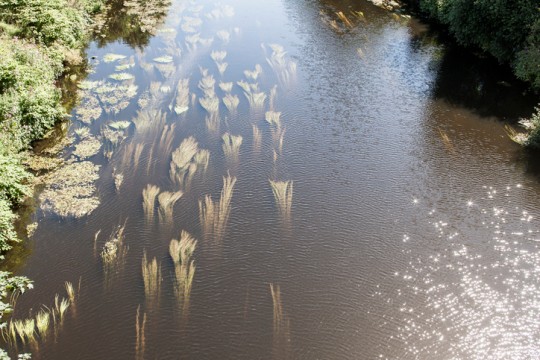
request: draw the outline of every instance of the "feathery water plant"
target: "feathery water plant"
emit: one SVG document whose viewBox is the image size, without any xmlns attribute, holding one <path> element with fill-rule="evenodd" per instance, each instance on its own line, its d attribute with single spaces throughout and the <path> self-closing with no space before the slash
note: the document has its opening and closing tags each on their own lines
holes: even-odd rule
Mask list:
<svg viewBox="0 0 540 360">
<path fill-rule="evenodd" d="M 225 43 L 228 43 L 230 39 L 230 34 L 228 31 L 224 30 L 221 30 L 217 32 L 216 35 L 219 39 Z"/>
<path fill-rule="evenodd" d="M 251 110 L 260 111 L 264 108 L 264 104 L 267 97 L 267 95 L 263 92 L 244 92 L 245 95 L 250 105 Z"/>
<path fill-rule="evenodd" d="M 271 126 L 276 127 L 281 127 L 281 119 L 280 121 L 281 112 L 269 111 L 268 110 L 265 114 L 265 118 L 266 120 Z"/>
<path fill-rule="evenodd" d="M 215 96 L 215 80 L 212 75 L 205 75 L 207 76 L 203 76 L 199 82 L 198 86 L 203 92 L 205 96 L 211 98 Z"/>
<path fill-rule="evenodd" d="M 280 288 L 281 286 L 270 283 L 270 292 L 272 297 L 273 309 L 273 358 L 278 359 L 284 359 L 289 358 L 290 344 L 290 322 L 284 311 L 283 306 Z"/>
<path fill-rule="evenodd" d="M 204 97 L 199 99 L 199 101 L 202 107 L 210 114 L 217 114 L 219 110 L 219 98 L 216 96 L 210 97 L 206 96 Z"/>
<path fill-rule="evenodd" d="M 293 82 L 296 77 L 296 63 L 285 58 L 286 53 L 281 45 L 273 44 L 269 44 L 273 54 L 266 58 L 268 63 L 274 72 L 282 86 L 289 86 Z"/>
<path fill-rule="evenodd" d="M 269 109 L 273 111 L 275 107 L 275 102 L 277 95 L 277 85 L 275 85 L 271 88 L 269 98 Z"/>
<path fill-rule="evenodd" d="M 253 131 L 253 146 L 255 150 L 261 149 L 260 148 L 262 140 L 262 136 L 261 132 L 257 126 L 256 125 L 252 125 Z"/>
<path fill-rule="evenodd" d="M 172 158 L 170 166 L 170 179 L 180 185 L 181 189 L 184 189 L 189 186 L 191 180 L 194 175 L 199 169 L 204 171 L 207 167 L 210 154 L 209 150 L 199 149 L 198 144 L 194 137 L 191 136 L 183 140 L 179 147 L 172 153 Z"/>
<path fill-rule="evenodd" d="M 230 161 L 237 161 L 239 156 L 239 152 L 243 139 L 241 135 L 232 135 L 227 132 L 222 136 L 223 142 L 223 150 L 226 158 Z"/>
<path fill-rule="evenodd" d="M 172 152 L 172 144 L 174 139 L 176 124 L 171 124 L 169 125 L 165 125 L 161 137 L 159 141 L 159 145 L 162 151 L 162 153 L 168 154 Z M 151 158 L 149 158 L 149 162 L 151 162 Z"/>
<path fill-rule="evenodd" d="M 269 180 L 280 215 L 285 219 L 289 219 L 291 213 L 293 190 L 293 180 L 283 181 L 275 181 Z"/>
<path fill-rule="evenodd" d="M 226 62 L 222 62 L 220 63 L 216 63 L 216 65 L 221 76 L 222 75 L 223 75 L 226 70 L 228 66 L 228 63 Z"/>
<path fill-rule="evenodd" d="M 214 113 L 215 114 L 209 114 L 205 119 L 205 124 L 207 129 L 210 133 L 214 135 L 218 133 L 220 128 L 221 120 L 218 114 Z"/>
<path fill-rule="evenodd" d="M 155 257 L 150 261 L 147 260 L 146 250 L 143 256 L 141 268 L 142 268 L 142 273 L 144 284 L 145 295 L 148 303 L 153 304 L 160 300 L 159 299 L 162 279 L 161 270 L 161 264 L 158 264 L 156 257 Z"/>
<path fill-rule="evenodd" d="M 156 199 L 161 189 L 157 186 L 148 184 L 142 193 L 143 197 L 143 207 L 145 218 L 149 221 L 153 220 L 154 215 L 155 211 L 155 203 Z"/>
<path fill-rule="evenodd" d="M 145 333 L 146 325 L 146 321 L 147 317 L 145 311 L 142 316 L 142 320 L 140 320 L 140 304 L 137 309 L 136 318 L 136 360 L 144 360 L 144 355 L 146 342 Z"/>
<path fill-rule="evenodd" d="M 56 313 L 58 314 L 60 323 L 62 323 L 64 319 L 65 313 L 69 307 L 70 305 L 69 299 L 65 298 L 62 298 L 61 302 L 58 296 L 60 295 L 56 294 L 54 304 Z"/>
<path fill-rule="evenodd" d="M 219 85 L 220 89 L 224 92 L 229 93 L 232 91 L 233 83 L 231 82 L 220 82 Z"/>
<path fill-rule="evenodd" d="M 246 78 L 256 81 L 258 77 L 262 72 L 262 67 L 258 64 L 257 63 L 254 70 L 245 70 L 244 72 L 244 76 L 245 74 Z"/>
<path fill-rule="evenodd" d="M 106 285 L 109 285 L 112 276 L 116 275 L 116 274 L 124 263 L 127 252 L 127 248 L 124 244 L 124 233 L 126 222 L 122 225 L 119 225 L 111 234 L 108 241 L 106 242 L 102 251 L 101 255 L 106 281 Z"/>
<path fill-rule="evenodd" d="M 186 313 L 189 306 L 189 301 L 192 284 L 196 268 L 194 262 L 191 258 L 196 248 L 197 242 L 188 232 L 182 231 L 180 235 L 180 240 L 172 239 L 169 246 L 169 253 L 173 261 L 175 268 L 175 291 L 178 301 L 182 304 L 184 314 Z"/>
<path fill-rule="evenodd" d="M 227 52 L 225 51 L 212 51 L 211 54 L 211 58 L 216 62 L 222 62 L 225 58 L 227 54 Z"/>
<path fill-rule="evenodd" d="M 229 93 L 228 93 L 224 96 L 223 101 L 223 102 L 229 111 L 229 112 L 234 113 L 236 110 L 239 104 L 239 99 L 237 95 L 232 95 Z"/>
<path fill-rule="evenodd" d="M 165 191 L 158 194 L 159 213 L 160 221 L 165 222 L 171 222 L 173 217 L 173 210 L 174 206 L 179 199 L 184 195 L 182 191 L 173 192 Z"/>
<path fill-rule="evenodd" d="M 175 105 L 174 110 L 178 115 L 188 110 L 189 106 L 189 78 L 179 80 L 177 87 L 177 92 Z"/>
<path fill-rule="evenodd" d="M 212 238 L 216 241 L 222 240 L 224 235 L 230 214 L 230 207 L 234 186 L 236 182 L 236 177 L 232 177 L 228 175 L 222 179 L 224 183 L 219 202 L 215 203 L 214 202 L 209 194 L 205 196 L 204 201 L 199 199 L 199 212 L 200 220 L 204 236 L 208 239 Z"/>
<path fill-rule="evenodd" d="M 281 112 L 267 111 L 265 115 L 266 121 L 270 124 L 271 128 L 272 136 L 275 148 L 277 148 L 279 153 L 282 153 L 284 135 L 286 130 L 284 126 L 283 128 L 280 120 Z"/>
<path fill-rule="evenodd" d="M 45 340 L 47 337 L 50 324 L 50 313 L 44 310 L 41 310 L 37 313 L 36 318 L 36 327 L 39 335 L 42 340 Z"/>
</svg>

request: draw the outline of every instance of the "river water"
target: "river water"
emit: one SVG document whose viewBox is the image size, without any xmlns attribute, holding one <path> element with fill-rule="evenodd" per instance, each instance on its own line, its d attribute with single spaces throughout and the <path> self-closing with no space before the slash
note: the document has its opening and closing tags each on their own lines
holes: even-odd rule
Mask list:
<svg viewBox="0 0 540 360">
<path fill-rule="evenodd" d="M 80 105 L 75 107 L 68 135 L 74 143 L 61 153 L 69 162 L 99 165 L 95 185 L 94 210 L 86 216 L 76 217 L 44 198 L 31 217 L 38 225 L 15 272 L 35 280 L 35 289 L 18 298 L 15 319 L 34 316 L 42 306 L 53 307 L 55 294 L 65 297 L 64 282 L 81 283 L 76 300 L 48 336 L 32 344 L 8 345 L 13 353 L 31 351 L 37 359 L 435 359 L 538 358 L 540 329 L 539 180 L 535 159 L 507 137 L 504 124 L 530 112 L 535 101 L 504 67 L 440 44 L 426 26 L 413 19 L 386 12 L 365 1 L 175 1 L 171 4 L 135 1 L 115 4 L 87 54 L 92 71 L 79 86 Z M 184 230 L 198 240 L 190 260 L 195 268 L 190 292 L 181 289 L 168 247 Z M 191 135 L 210 155 L 208 163 L 188 158 L 188 174 L 170 174 L 172 154 Z M 200 203 L 208 194 L 217 204 L 225 175 L 236 179 L 229 208 L 222 202 L 221 217 L 205 227 L 200 216 Z M 183 191 L 170 214 L 152 200 L 149 211 L 143 209 L 143 190 L 154 184 L 161 193 Z M 144 255 L 160 263 L 160 290 L 147 296 L 141 268 Z M 107 267 L 101 255 L 116 228 L 126 225 L 114 265 Z M 269 180 L 293 181 L 292 198 L 276 201 Z M 243 136 L 238 154 L 224 151 L 222 137 L 226 133 Z M 280 126 L 264 120 L 268 111 L 280 112 Z M 240 102 L 231 112 L 223 101 L 227 94 Z M 77 145 L 85 141 L 100 148 L 87 154 Z M 220 83 L 232 82 L 232 90 L 219 88 Z M 211 110 L 216 97 L 220 101 L 218 111 Z M 76 197 L 84 196 L 84 189 L 75 187 Z M 248 92 L 237 83 L 247 82 Z"/>
</svg>

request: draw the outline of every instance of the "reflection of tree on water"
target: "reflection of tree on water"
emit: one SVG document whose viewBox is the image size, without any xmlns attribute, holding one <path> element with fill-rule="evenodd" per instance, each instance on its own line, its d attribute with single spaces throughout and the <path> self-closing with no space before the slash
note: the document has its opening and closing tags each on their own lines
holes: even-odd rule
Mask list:
<svg viewBox="0 0 540 360">
<path fill-rule="evenodd" d="M 100 48 L 107 44 L 118 40 L 122 40 L 133 48 L 146 46 L 153 35 L 155 35 L 157 29 L 164 21 L 171 2 L 167 0 L 113 0 L 108 2 L 106 9 L 96 20 L 95 40 Z"/>
</svg>

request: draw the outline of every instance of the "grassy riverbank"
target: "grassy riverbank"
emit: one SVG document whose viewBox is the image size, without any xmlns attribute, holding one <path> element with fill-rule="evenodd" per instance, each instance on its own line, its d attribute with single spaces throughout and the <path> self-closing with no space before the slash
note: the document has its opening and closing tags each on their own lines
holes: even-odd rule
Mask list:
<svg viewBox="0 0 540 360">
<path fill-rule="evenodd" d="M 15 215 L 13 211 L 32 190 L 32 176 L 23 166 L 25 150 L 30 149 L 32 142 L 44 138 L 54 125 L 66 117 L 66 111 L 61 104 L 61 93 L 56 84 L 58 78 L 65 70 L 66 66 L 78 65 L 83 62 L 82 51 L 88 40 L 92 22 L 91 17 L 102 9 L 102 0 L 69 1 L 65 0 L 1 0 L 0 5 L 0 253 L 10 250 L 10 243 L 18 239 L 13 225 Z M 9 278 L 9 274 L 4 274 L 4 281 L 0 283 L 1 290 L 13 288 L 23 289 L 28 283 L 18 278 Z M 7 310 L 1 306 L 0 316 Z M 1 300 L 5 299 L 6 294 L 3 290 Z"/>
</svg>

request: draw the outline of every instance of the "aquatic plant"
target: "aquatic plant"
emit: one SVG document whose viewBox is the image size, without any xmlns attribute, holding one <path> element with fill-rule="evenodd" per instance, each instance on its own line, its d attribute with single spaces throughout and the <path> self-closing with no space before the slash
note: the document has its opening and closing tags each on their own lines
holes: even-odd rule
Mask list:
<svg viewBox="0 0 540 360">
<path fill-rule="evenodd" d="M 140 158 L 145 147 L 145 144 L 143 143 L 137 143 L 135 146 L 133 153 L 133 170 L 136 171 L 138 167 L 140 160 Z"/>
<path fill-rule="evenodd" d="M 118 73 L 114 73 L 108 76 L 112 79 L 115 80 L 120 81 L 133 80 L 134 78 L 135 77 L 131 74 L 124 72 L 120 72 Z"/>
<path fill-rule="evenodd" d="M 173 192 L 165 191 L 158 194 L 159 214 L 161 222 L 172 222 L 173 210 L 174 206 L 179 199 L 184 195 L 182 191 Z"/>
<path fill-rule="evenodd" d="M 219 85 L 220 89 L 224 92 L 229 93 L 232 91 L 233 83 L 231 82 L 220 82 Z"/>
<path fill-rule="evenodd" d="M 88 161 L 83 161 L 68 164 L 46 175 L 44 180 L 47 185 L 40 195 L 41 209 L 51 211 L 60 216 L 67 217 L 74 217 L 78 218 L 89 214 L 96 209 L 100 202 L 96 194 L 95 182 L 99 177 L 98 172 L 100 167 Z"/>
<path fill-rule="evenodd" d="M 187 232 L 183 230 L 180 235 L 180 240 L 172 239 L 169 246 L 169 253 L 173 261 L 175 269 L 175 282 L 174 286 L 176 295 L 179 302 L 183 307 L 184 314 L 186 313 L 189 306 L 189 300 L 194 276 L 196 268 L 194 262 L 191 258 L 198 242 Z"/>
<path fill-rule="evenodd" d="M 249 103 L 252 110 L 260 111 L 264 108 L 264 104 L 267 97 L 267 95 L 263 92 L 244 92 L 245 95 Z"/>
<path fill-rule="evenodd" d="M 156 136 L 165 124 L 166 120 L 166 114 L 159 110 L 149 109 L 148 110 L 137 111 L 137 116 L 133 120 L 137 133 L 143 135 Z"/>
<path fill-rule="evenodd" d="M 219 99 L 215 96 L 213 97 L 208 97 L 200 98 L 199 101 L 202 107 L 210 114 L 217 114 L 219 110 Z"/>
<path fill-rule="evenodd" d="M 153 61 L 161 64 L 165 64 L 173 62 L 173 60 L 172 56 L 168 55 L 164 55 L 164 56 L 157 57 L 153 59 Z"/>
<path fill-rule="evenodd" d="M 161 270 L 161 263 L 159 265 L 155 256 L 150 262 L 147 259 L 146 251 L 144 251 L 141 268 L 142 268 L 142 273 L 144 284 L 145 295 L 148 302 L 152 304 L 158 301 L 160 293 L 162 279 Z"/>
<path fill-rule="evenodd" d="M 244 72 L 244 76 L 245 74 L 246 78 L 256 81 L 259 75 L 262 74 L 262 67 L 258 64 L 257 63 L 254 70 L 245 70 Z"/>
<path fill-rule="evenodd" d="M 210 98 L 216 97 L 215 96 L 215 80 L 212 75 L 204 75 L 199 82 L 198 86 L 203 92 L 205 97 Z"/>
<path fill-rule="evenodd" d="M 241 135 L 233 135 L 226 133 L 222 136 L 223 142 L 223 150 L 225 155 L 228 160 L 234 161 L 238 160 L 239 152 L 243 139 Z"/>
<path fill-rule="evenodd" d="M 124 175 L 121 173 L 116 172 L 116 169 L 113 169 L 113 176 L 115 188 L 117 192 L 119 191 L 124 179 Z"/>
<path fill-rule="evenodd" d="M 293 190 L 293 180 L 283 181 L 275 181 L 269 180 L 280 215 L 285 219 L 289 219 L 290 218 L 292 202 Z"/>
<path fill-rule="evenodd" d="M 145 311 L 142 316 L 142 321 L 140 318 L 140 304 L 137 309 L 136 318 L 136 360 L 143 360 L 145 351 L 146 339 L 145 334 L 147 317 Z"/>
<path fill-rule="evenodd" d="M 265 114 L 265 120 L 272 126 L 277 127 L 281 127 L 281 119 L 280 121 L 281 112 L 269 111 L 268 110 Z"/>
<path fill-rule="evenodd" d="M 200 221 L 204 235 L 208 239 L 213 239 L 216 241 L 222 240 L 224 235 L 230 214 L 230 207 L 234 186 L 236 182 L 236 177 L 227 176 L 223 178 L 223 186 L 218 204 L 214 202 L 209 194 L 205 196 L 204 201 L 199 200 L 199 211 Z"/>
<path fill-rule="evenodd" d="M 280 288 L 280 286 L 270 283 L 270 291 L 272 299 L 273 307 L 273 359 L 285 359 L 289 358 L 290 346 L 290 322 L 284 311 L 283 306 Z"/>
<path fill-rule="evenodd" d="M 128 128 L 131 124 L 131 122 L 127 121 L 114 121 L 112 122 L 107 124 L 107 125 L 115 130 L 124 130 Z"/>
<path fill-rule="evenodd" d="M 277 94 L 277 85 L 275 85 L 271 88 L 269 98 L 269 109 L 273 111 L 275 107 L 275 102 Z"/>
<path fill-rule="evenodd" d="M 68 299 L 64 298 L 60 301 L 59 295 L 57 294 L 56 294 L 54 302 L 54 308 L 59 317 L 60 324 L 62 324 L 64 319 L 65 312 L 66 312 L 70 305 L 70 303 Z"/>
<path fill-rule="evenodd" d="M 189 185 L 194 174 L 199 170 L 206 170 L 210 154 L 209 150 L 200 149 L 197 142 L 194 137 L 185 138 L 180 145 L 172 154 L 172 158 L 170 166 L 170 172 L 169 172 L 171 180 L 179 184 L 181 189 L 186 189 Z"/>
<path fill-rule="evenodd" d="M 75 109 L 75 113 L 77 116 L 77 120 L 79 120 L 86 124 L 90 124 L 101 116 L 103 110 L 99 101 L 95 96 L 89 94 L 83 93 L 79 106 Z"/>
<path fill-rule="evenodd" d="M 265 114 L 266 121 L 270 124 L 271 128 L 272 136 L 275 148 L 276 148 L 280 154 L 282 152 L 284 136 L 286 130 L 284 126 L 283 128 L 280 120 L 281 112 L 269 111 Z"/>
<path fill-rule="evenodd" d="M 296 63 L 290 60 L 286 59 L 286 53 L 281 45 L 275 44 L 270 44 L 269 46 L 272 51 L 270 57 L 267 57 L 267 61 L 270 66 L 274 72 L 282 86 L 288 86 L 292 84 L 296 77 Z M 263 48 L 266 52 L 266 49 L 263 44 Z"/>
<path fill-rule="evenodd" d="M 42 340 L 45 340 L 47 337 L 50 324 L 50 313 L 44 310 L 41 310 L 37 313 L 36 318 L 36 327 L 39 335 Z"/>
<path fill-rule="evenodd" d="M 245 81 L 241 80 L 237 82 L 237 85 L 243 89 L 245 93 L 258 92 L 259 90 L 258 84 L 256 83 L 249 83 Z"/>
<path fill-rule="evenodd" d="M 219 30 L 216 34 L 216 35 L 222 42 L 227 43 L 229 42 L 230 38 L 230 34 L 228 31 L 224 30 Z"/>
<path fill-rule="evenodd" d="M 211 53 L 211 57 L 216 63 L 223 62 L 227 54 L 227 52 L 225 51 L 212 51 Z"/>
<path fill-rule="evenodd" d="M 161 189 L 157 186 L 148 184 L 142 193 L 143 199 L 143 207 L 145 218 L 149 221 L 153 220 L 154 215 L 155 211 L 155 201 Z"/>
<path fill-rule="evenodd" d="M 179 80 L 177 87 L 177 92 L 175 106 L 174 110 L 178 115 L 187 111 L 189 107 L 189 78 Z"/>
<path fill-rule="evenodd" d="M 116 114 L 128 107 L 131 101 L 137 94 L 138 87 L 135 85 L 118 85 L 105 82 L 100 82 L 100 86 L 95 89 L 95 93 L 102 105 L 104 110 L 109 114 Z"/>
<path fill-rule="evenodd" d="M 125 59 L 127 57 L 124 55 L 111 53 L 107 53 L 109 54 L 104 55 L 103 60 L 105 63 L 115 62 L 119 60 Z"/>
<path fill-rule="evenodd" d="M 237 108 L 239 104 L 239 100 L 238 96 L 228 93 L 224 96 L 223 101 L 224 105 L 226 106 L 229 111 L 229 112 L 234 113 Z"/>
<path fill-rule="evenodd" d="M 74 305 L 75 303 L 76 298 L 76 294 L 72 283 L 66 281 L 65 284 L 66 292 L 67 294 L 71 305 Z"/>
<path fill-rule="evenodd" d="M 162 150 L 162 153 L 167 154 L 171 153 L 172 151 L 172 143 L 174 139 L 176 124 L 171 124 L 169 125 L 165 125 L 161 137 L 159 141 L 159 145 Z"/>
<path fill-rule="evenodd" d="M 105 243 L 101 253 L 101 257 L 107 284 L 108 286 L 112 276 L 116 274 L 124 263 L 127 252 L 127 246 L 124 245 L 124 232 L 126 224 L 125 222 L 123 225 L 119 225 L 111 234 L 108 241 Z"/>
<path fill-rule="evenodd" d="M 262 139 L 262 135 L 259 129 L 256 125 L 252 125 L 253 131 L 253 145 L 254 149 L 259 149 L 261 145 Z"/>
<path fill-rule="evenodd" d="M 206 116 L 205 121 L 206 127 L 210 133 L 214 134 L 218 133 L 220 126 L 221 121 L 219 115 L 216 113 L 212 114 L 208 114 L 210 115 Z"/>
<path fill-rule="evenodd" d="M 222 63 L 216 63 L 216 65 L 221 76 L 222 75 L 223 75 L 226 70 L 228 66 L 228 63 L 224 62 Z"/>
<path fill-rule="evenodd" d="M 77 156 L 80 159 L 85 159 L 93 156 L 97 154 L 102 147 L 102 143 L 96 137 L 90 137 L 85 139 L 77 144 L 74 151 L 73 150 L 73 155 Z"/>
</svg>

